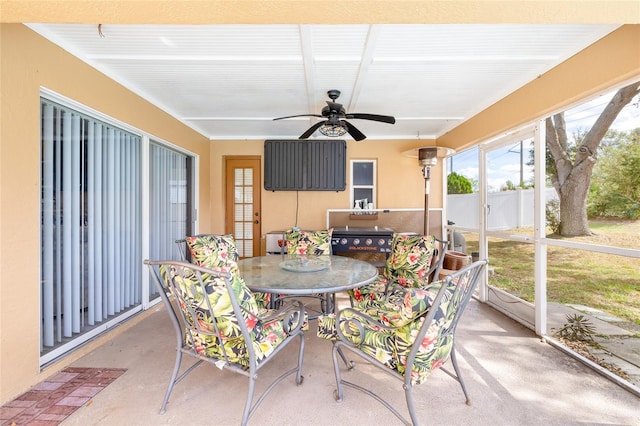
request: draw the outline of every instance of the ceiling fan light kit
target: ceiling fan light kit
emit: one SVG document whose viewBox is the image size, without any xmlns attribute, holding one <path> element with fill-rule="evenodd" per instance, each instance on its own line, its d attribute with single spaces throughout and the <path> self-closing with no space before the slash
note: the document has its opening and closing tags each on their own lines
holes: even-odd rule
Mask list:
<svg viewBox="0 0 640 426">
<path fill-rule="evenodd" d="M 326 92 L 331 101 L 326 101 L 327 106 L 323 107 L 321 114 L 304 114 L 274 118 L 273 120 L 278 120 L 296 117 L 315 117 L 326 118 L 326 120 L 318 122 L 313 125 L 298 138 L 301 139 L 308 139 L 317 129 L 322 134 L 328 137 L 339 137 L 348 133 L 357 141 L 363 140 L 367 137 L 346 119 L 359 119 L 375 121 L 391 124 L 395 124 L 395 118 L 391 116 L 363 113 L 349 113 L 348 115 L 342 105 L 334 101 L 339 97 L 341 92 L 338 90 L 333 89 Z"/>
<path fill-rule="evenodd" d="M 326 122 L 320 126 L 318 130 L 325 136 L 330 137 L 339 137 L 344 135 L 349 131 L 342 123 L 334 124 Z"/>
</svg>

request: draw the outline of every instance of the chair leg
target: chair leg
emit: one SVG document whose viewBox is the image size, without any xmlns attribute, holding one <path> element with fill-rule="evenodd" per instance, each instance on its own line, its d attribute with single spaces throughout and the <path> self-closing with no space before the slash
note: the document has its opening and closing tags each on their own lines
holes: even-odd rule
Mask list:
<svg viewBox="0 0 640 426">
<path fill-rule="evenodd" d="M 335 293 L 327 294 L 329 293 L 325 294 L 321 297 L 321 310 L 323 314 L 332 313 L 336 312 L 335 311 Z"/>
<path fill-rule="evenodd" d="M 452 348 L 452 350 L 450 356 L 454 369 L 457 379 L 461 386 L 464 394 L 465 395 L 466 403 L 467 405 L 471 405 L 471 401 L 470 399 L 465 385 L 460 371 L 458 365 L 456 357 L 455 343 Z"/>
<path fill-rule="evenodd" d="M 342 357 L 343 361 L 345 358 L 341 347 L 339 346 L 341 342 L 334 342 L 332 353 L 336 383 L 337 388 L 334 392 L 334 399 L 338 402 L 342 402 L 343 398 L 344 391 L 342 381 L 340 369 L 338 363 L 338 355 Z"/>
<path fill-rule="evenodd" d="M 298 360 L 298 365 L 296 375 L 296 384 L 298 385 L 302 384 L 304 378 L 302 375 L 302 369 L 304 350 L 305 342 L 303 333 L 302 332 L 299 336 L 300 340 Z"/>
<path fill-rule="evenodd" d="M 255 385 L 257 378 L 257 374 L 250 374 L 249 377 L 249 386 L 247 399 L 242 419 L 241 425 L 246 426 L 247 423 L 250 416 L 252 407 L 254 391 L 255 391 Z"/>
<path fill-rule="evenodd" d="M 164 414 L 166 410 L 166 406 L 167 404 L 173 388 L 176 383 L 176 381 L 180 367 L 182 358 L 182 352 L 178 349 L 176 352 L 176 358 L 174 368 L 167 391 L 164 398 L 162 405 L 161 404 L 160 414 Z"/>
<path fill-rule="evenodd" d="M 346 356 L 342 348 L 338 348 L 338 353 L 343 361 L 348 370 L 350 370 L 354 368 L 355 367 L 355 363 L 353 361 L 349 361 Z"/>
<path fill-rule="evenodd" d="M 412 386 L 410 382 L 407 386 L 406 382 L 404 387 L 405 391 L 405 396 L 410 417 L 411 421 L 414 426 L 418 425 L 419 423 L 415 410 L 412 392 Z M 406 420 L 402 419 L 405 423 L 406 423 Z"/>
</svg>

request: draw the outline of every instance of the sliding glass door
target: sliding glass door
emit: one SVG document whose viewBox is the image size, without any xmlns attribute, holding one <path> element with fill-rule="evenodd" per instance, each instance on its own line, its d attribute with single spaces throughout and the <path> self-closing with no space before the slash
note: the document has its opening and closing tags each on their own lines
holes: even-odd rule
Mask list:
<svg viewBox="0 0 640 426">
<path fill-rule="evenodd" d="M 41 103 L 41 334 L 40 361 L 43 366 L 119 322 L 147 307 L 156 294 L 155 287 L 146 288 L 143 258 L 179 259 L 175 241 L 193 232 L 195 218 L 193 180 L 194 157 L 156 142 L 150 142 L 146 135 L 91 115 L 57 102 L 42 98 Z"/>
<path fill-rule="evenodd" d="M 149 159 L 150 179 L 149 188 L 150 192 L 149 215 L 149 258 L 159 260 L 180 260 L 180 255 L 175 241 L 182 239 L 187 235 L 193 234 L 194 225 L 193 190 L 193 157 L 169 148 L 156 142 L 151 142 L 149 152 Z M 155 289 L 150 287 L 150 293 L 154 295 Z"/>
<path fill-rule="evenodd" d="M 141 300 L 139 265 L 141 256 L 141 234 L 140 167 L 141 137 L 47 100 L 42 100 L 42 159 L 41 238 L 42 244 L 41 267 L 41 312 L 42 316 L 41 351 L 45 354 L 112 317 L 140 304 Z"/>
</svg>

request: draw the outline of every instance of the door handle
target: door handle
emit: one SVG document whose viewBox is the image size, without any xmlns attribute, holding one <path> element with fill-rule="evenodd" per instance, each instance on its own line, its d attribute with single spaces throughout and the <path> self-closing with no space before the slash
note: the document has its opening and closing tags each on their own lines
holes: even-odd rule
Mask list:
<svg viewBox="0 0 640 426">
<path fill-rule="evenodd" d="M 255 220 L 254 223 L 255 224 L 259 224 L 259 220 Z"/>
</svg>

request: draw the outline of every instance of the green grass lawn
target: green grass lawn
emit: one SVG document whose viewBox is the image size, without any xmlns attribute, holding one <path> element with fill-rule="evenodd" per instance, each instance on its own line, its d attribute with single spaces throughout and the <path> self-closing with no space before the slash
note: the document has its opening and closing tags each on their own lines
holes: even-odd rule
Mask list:
<svg viewBox="0 0 640 426">
<path fill-rule="evenodd" d="M 548 301 L 585 305 L 608 313 L 640 325 L 640 261 L 636 259 L 587 251 L 548 246 L 547 283 Z M 514 241 L 510 241 L 489 237 L 489 254 L 490 266 L 496 273 L 490 277 L 490 283 L 530 302 L 534 302 L 534 245 Z M 640 248 L 640 221 L 631 222 L 606 220 L 590 222 L 590 227 L 596 235 L 588 237 L 577 237 L 570 240 L 580 242 L 630 248 Z M 478 250 L 477 234 L 465 234 L 468 252 Z M 530 234 L 532 230 L 517 230 Z M 550 234 L 549 238 L 559 238 Z"/>
</svg>

